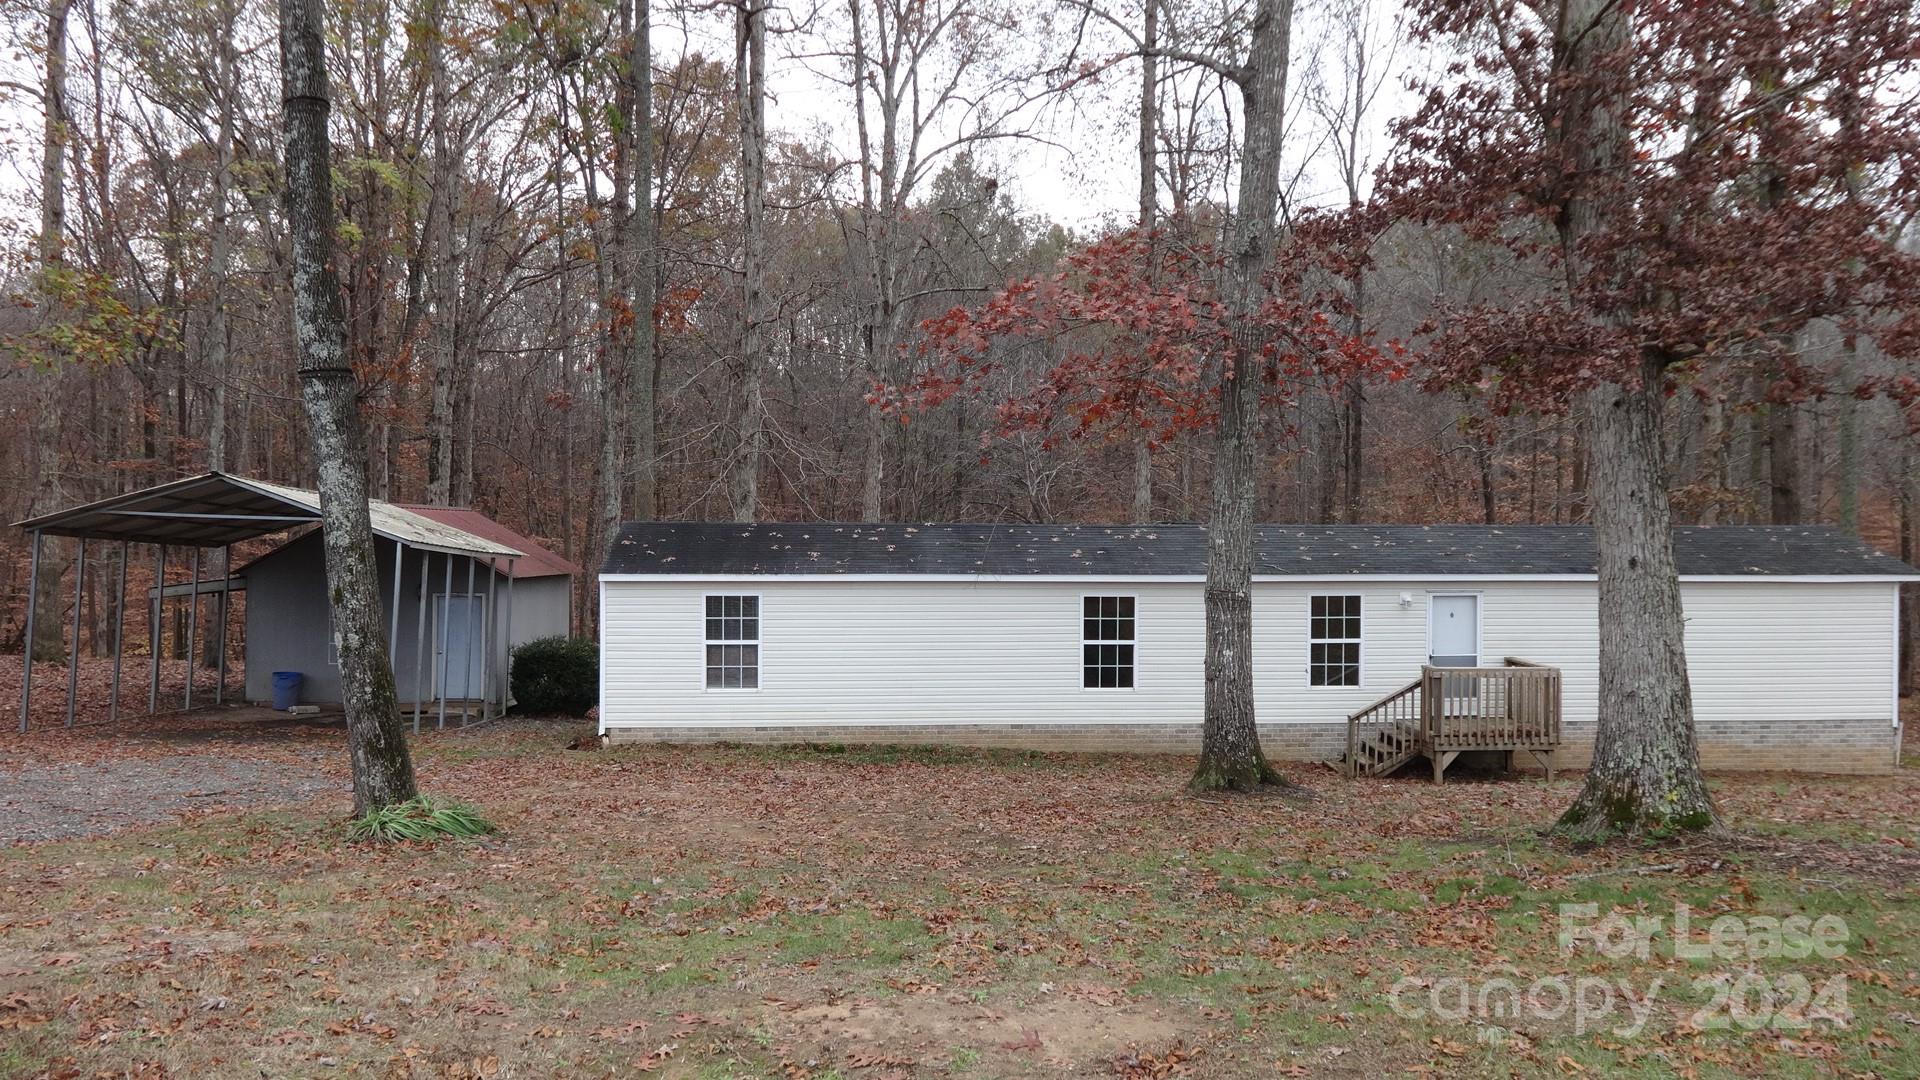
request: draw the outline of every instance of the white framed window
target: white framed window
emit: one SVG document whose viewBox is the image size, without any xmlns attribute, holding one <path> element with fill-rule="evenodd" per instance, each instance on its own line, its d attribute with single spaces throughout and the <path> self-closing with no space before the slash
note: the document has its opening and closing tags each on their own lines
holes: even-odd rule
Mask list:
<svg viewBox="0 0 1920 1080">
<path fill-rule="evenodd" d="M 1083 689 L 1132 689 L 1135 684 L 1135 620 L 1136 598 L 1132 596 L 1083 596 L 1083 634 L 1082 649 Z"/>
<path fill-rule="evenodd" d="M 757 689 L 759 685 L 760 653 L 760 598 L 756 595 L 727 594 L 705 596 L 705 687 L 710 690 Z"/>
<path fill-rule="evenodd" d="M 1358 687 L 1361 683 L 1362 622 L 1362 596 L 1346 594 L 1342 595 L 1315 595 L 1310 598 L 1309 685 L 1313 687 Z"/>
</svg>

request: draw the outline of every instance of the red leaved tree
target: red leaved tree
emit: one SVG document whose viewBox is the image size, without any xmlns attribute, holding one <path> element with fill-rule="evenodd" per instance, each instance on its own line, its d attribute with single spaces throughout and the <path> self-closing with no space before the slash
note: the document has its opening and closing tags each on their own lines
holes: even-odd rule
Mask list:
<svg viewBox="0 0 1920 1080">
<path fill-rule="evenodd" d="M 1054 275 L 1014 282 L 982 305 L 958 308 L 922 324 L 921 348 L 928 362 L 917 381 L 878 392 L 885 407 L 904 413 L 934 407 L 958 394 L 995 395 L 999 436 L 1038 433 L 1045 444 L 1063 438 L 1135 439 L 1143 432 L 1154 445 L 1202 429 L 1252 460 L 1260 409 L 1286 417 L 1297 387 L 1399 374 L 1393 354 L 1351 335 L 1332 286 L 1348 270 L 1359 231 L 1348 217 L 1323 217 L 1296 226 L 1259 281 L 1259 300 L 1248 313 L 1236 309 L 1231 293 L 1231 258 L 1178 221 L 1168 230 L 1121 232 L 1068 256 Z M 1221 463 L 1215 454 L 1206 614 L 1208 646 L 1202 759 L 1192 785 L 1197 790 L 1246 790 L 1285 783 L 1261 753 L 1253 707 L 1251 645 L 1254 467 Z"/>
<path fill-rule="evenodd" d="M 1539 272 L 1536 287 L 1443 313 L 1425 353 L 1430 384 L 1481 388 L 1499 411 L 1582 409 L 1591 444 L 1590 496 L 1599 552 L 1600 710 L 1593 764 L 1581 795 L 1560 821 L 1562 832 L 1590 840 L 1621 832 L 1660 834 L 1715 827 L 1716 813 L 1699 771 L 1661 441 L 1663 402 L 1677 391 L 1789 415 L 1791 403 L 1822 394 L 1892 392 L 1913 403 L 1911 371 L 1886 371 L 1839 386 L 1795 351 L 1795 335 L 1814 320 L 1832 320 L 1848 335 L 1874 335 L 1893 358 L 1913 356 L 1920 267 L 1897 240 L 1920 206 L 1920 124 L 1914 93 L 1919 26 L 1910 1 L 1681 3 L 1635 0 L 1417 0 L 1416 29 L 1465 57 L 1428 85 L 1423 105 L 1399 126 L 1405 151 L 1385 172 L 1378 199 L 1389 213 L 1459 230 L 1468 241 L 1502 246 Z"/>
</svg>

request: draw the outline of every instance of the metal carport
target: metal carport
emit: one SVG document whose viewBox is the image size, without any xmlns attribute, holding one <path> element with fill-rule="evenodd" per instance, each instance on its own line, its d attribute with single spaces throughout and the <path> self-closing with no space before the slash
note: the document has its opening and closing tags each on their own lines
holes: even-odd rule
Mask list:
<svg viewBox="0 0 1920 1080">
<path fill-rule="evenodd" d="M 151 662 L 149 713 L 158 712 L 161 614 L 166 598 L 182 594 L 192 598 L 188 632 L 189 664 L 193 663 L 203 551 L 216 547 L 222 550 L 221 574 L 206 591 L 219 592 L 223 617 L 231 583 L 231 544 L 321 522 L 320 500 L 316 493 L 216 471 L 53 512 L 15 524 L 32 535 L 19 730 L 28 731 L 32 689 L 32 661 L 42 541 L 48 534 L 79 540 L 75 569 L 74 645 L 69 651 L 67 727 L 74 723 L 78 671 L 80 598 L 85 579 L 87 544 L 94 540 L 120 543 L 120 576 L 114 606 L 113 695 L 109 719 L 118 716 L 123 648 L 126 560 L 132 543 L 155 547 L 155 601 L 149 627 Z M 434 553 L 446 556 L 447 595 L 452 595 L 452 558 L 466 559 L 468 597 L 472 598 L 476 564 L 485 559 L 491 588 L 499 564 L 505 562 L 508 586 L 504 615 L 511 638 L 513 564 L 526 553 L 380 500 L 369 501 L 374 535 L 394 542 L 394 599 L 389 630 L 389 662 L 394 659 L 399 631 L 399 589 L 406 552 L 417 551 L 422 557 L 421 603 L 427 596 L 425 566 Z M 192 577 L 184 593 L 165 583 L 166 550 L 170 545 L 192 548 Z M 218 704 L 225 694 L 226 618 L 220 618 Z M 482 665 L 492 653 L 492 621 L 483 627 Z M 418 731 L 423 703 L 417 678 L 413 723 Z M 439 649 L 444 655 L 450 619 L 441 620 Z M 190 666 L 183 708 L 191 708 L 193 687 Z M 424 646 L 426 623 L 423 612 L 416 639 Z M 439 723 L 445 723 L 446 701 L 441 697 Z M 482 697 L 482 716 L 491 704 Z M 424 662 L 423 646 L 416 662 Z"/>
</svg>

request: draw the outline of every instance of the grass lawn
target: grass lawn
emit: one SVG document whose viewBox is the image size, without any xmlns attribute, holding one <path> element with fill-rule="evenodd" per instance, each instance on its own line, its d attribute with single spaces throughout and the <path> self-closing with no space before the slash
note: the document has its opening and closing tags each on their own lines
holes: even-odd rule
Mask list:
<svg viewBox="0 0 1920 1080">
<path fill-rule="evenodd" d="M 1737 839 L 1676 849 L 1566 850 L 1538 836 L 1579 781 L 1347 781 L 1321 768 L 1289 767 L 1315 798 L 1206 800 L 1183 796 L 1184 759 L 897 750 L 561 750 L 572 731 L 528 727 L 423 738 L 417 748 L 426 789 L 480 804 L 505 830 L 482 840 L 385 849 L 347 843 L 339 799 L 0 851 L 0 1076 L 756 1077 L 1349 1076 L 1920 1076 L 1920 772 L 1870 778 L 1720 777 L 1716 791 Z M 1696 946 L 1712 919 L 1836 915 L 1846 928 L 1835 955 L 1677 958 L 1671 926 L 1678 903 L 1691 908 Z M 1662 919 L 1644 958 L 1560 945 L 1560 904 Z M 1500 1013 L 1500 985 L 1535 990 L 1535 1007 Z M 1585 1000 L 1555 1012 L 1557 986 Z"/>
</svg>

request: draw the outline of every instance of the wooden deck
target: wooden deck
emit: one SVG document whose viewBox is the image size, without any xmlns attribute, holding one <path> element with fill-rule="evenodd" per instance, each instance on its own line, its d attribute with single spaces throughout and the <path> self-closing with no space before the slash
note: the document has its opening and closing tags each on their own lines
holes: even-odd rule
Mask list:
<svg viewBox="0 0 1920 1080">
<path fill-rule="evenodd" d="M 1443 782 L 1445 770 L 1465 751 L 1526 752 L 1536 757 L 1552 777 L 1551 754 L 1562 742 L 1562 682 L 1560 669 L 1508 656 L 1503 666 L 1463 668 L 1422 667 L 1420 677 L 1348 718 L 1347 749 L 1341 765 L 1349 775 L 1385 776 L 1423 755 L 1431 762 L 1435 782 Z"/>
</svg>

